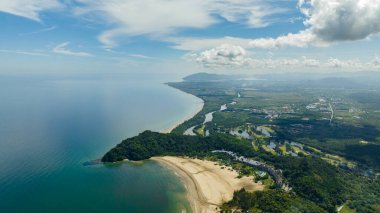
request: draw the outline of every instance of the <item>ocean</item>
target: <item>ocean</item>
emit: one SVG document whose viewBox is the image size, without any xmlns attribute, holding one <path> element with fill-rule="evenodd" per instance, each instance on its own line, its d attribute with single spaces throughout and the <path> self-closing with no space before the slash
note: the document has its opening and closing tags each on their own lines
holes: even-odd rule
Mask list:
<svg viewBox="0 0 380 213">
<path fill-rule="evenodd" d="M 200 99 L 163 84 L 164 82 L 181 80 L 174 77 L 150 74 L 90 74 L 8 75 L 2 74 L 0 78 L 0 212 L 4 213 L 85 212 L 126 212 L 130 213 L 155 212 L 179 212 L 184 209 L 191 211 L 186 197 L 186 191 L 180 180 L 173 172 L 153 161 L 134 164 L 126 163 L 107 166 L 103 164 L 84 166 L 84 162 L 100 158 L 103 154 L 123 139 L 134 136 L 145 130 L 161 131 L 170 127 L 194 113 L 199 107 Z"/>
</svg>

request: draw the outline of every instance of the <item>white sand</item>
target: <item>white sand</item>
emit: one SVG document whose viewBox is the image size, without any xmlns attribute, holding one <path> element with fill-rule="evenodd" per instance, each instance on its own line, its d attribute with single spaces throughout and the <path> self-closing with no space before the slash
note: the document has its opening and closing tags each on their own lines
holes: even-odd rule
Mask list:
<svg viewBox="0 0 380 213">
<path fill-rule="evenodd" d="M 236 171 L 232 171 L 227 168 L 222 169 L 221 167 L 214 162 L 180 157 L 154 157 L 153 159 L 167 166 L 175 171 L 181 178 L 185 184 L 188 192 L 188 196 L 193 212 L 197 213 L 212 212 L 216 212 L 216 209 L 223 203 L 232 199 L 234 191 L 244 188 L 249 191 L 262 190 L 264 189 L 264 185 L 254 182 L 252 177 L 237 178 L 238 174 Z"/>
</svg>

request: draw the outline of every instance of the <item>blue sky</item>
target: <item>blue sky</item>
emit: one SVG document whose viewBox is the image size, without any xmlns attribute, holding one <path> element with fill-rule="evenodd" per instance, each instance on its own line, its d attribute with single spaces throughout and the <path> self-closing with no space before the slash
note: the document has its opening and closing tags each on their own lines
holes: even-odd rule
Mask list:
<svg viewBox="0 0 380 213">
<path fill-rule="evenodd" d="M 228 0 L 110 0 L 106 1 L 86 0 L 0 0 L 0 72 L 75 72 L 82 71 L 105 72 L 116 71 L 120 72 L 147 71 L 188 73 L 201 71 L 220 72 L 243 72 L 248 73 L 308 71 L 313 72 L 352 71 L 380 71 L 380 65 L 380 21 L 380 0 Z"/>
</svg>

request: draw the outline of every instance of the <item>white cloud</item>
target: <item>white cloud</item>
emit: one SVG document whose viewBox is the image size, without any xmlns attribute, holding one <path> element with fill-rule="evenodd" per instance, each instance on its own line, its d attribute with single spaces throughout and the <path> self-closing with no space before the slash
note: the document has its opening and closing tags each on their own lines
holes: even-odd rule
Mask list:
<svg viewBox="0 0 380 213">
<path fill-rule="evenodd" d="M 99 36 L 99 40 L 106 46 L 111 47 L 116 45 L 115 39 L 120 36 L 151 35 L 159 36 L 173 32 L 179 28 L 204 28 L 216 22 L 215 18 L 210 15 L 207 7 L 205 1 L 201 0 L 194 0 L 190 1 L 186 0 L 179 0 L 175 1 L 165 0 L 131 0 L 127 1 L 115 0 L 102 1 L 80 0 L 86 6 L 77 10 L 77 14 L 94 14 L 92 13 L 100 14 L 110 23 L 117 26 L 113 29 L 106 31 Z"/>
<path fill-rule="evenodd" d="M 26 51 L 20 50 L 10 50 L 0 49 L 0 52 L 5 53 L 19 54 L 33 56 L 48 56 L 47 54 L 39 52 Z"/>
<path fill-rule="evenodd" d="M 275 48 L 279 48 L 288 46 L 303 47 L 307 46 L 309 43 L 317 41 L 317 39 L 314 35 L 304 32 L 306 33 L 293 34 L 289 34 L 286 36 L 282 36 L 275 39 L 273 38 L 268 38 L 252 39 L 232 37 L 212 38 L 188 38 L 184 37 L 180 38 L 170 38 L 166 39 L 166 41 L 176 44 L 171 47 L 179 50 L 196 51 L 207 49 L 225 44 L 237 45 L 246 48 L 257 48 L 264 49 Z M 318 42 L 320 46 L 326 45 L 322 42 Z"/>
<path fill-rule="evenodd" d="M 374 67 L 379 68 L 380 68 L 380 57 L 376 56 L 372 61 L 371 63 Z"/>
<path fill-rule="evenodd" d="M 40 18 L 39 13 L 46 10 L 58 9 L 63 7 L 63 5 L 57 0 L 1 0 L 0 3 L 0 12 L 3 12 L 30 19 L 36 21 L 41 21 Z"/>
<path fill-rule="evenodd" d="M 359 61 L 359 59 L 343 60 L 336 58 L 330 58 L 327 60 L 322 60 L 314 58 L 304 57 L 306 56 L 295 58 L 277 58 L 273 59 L 271 56 L 264 58 L 255 58 L 250 54 L 242 47 L 228 44 L 223 45 L 197 53 L 193 53 L 186 55 L 186 58 L 201 65 L 206 68 L 237 68 L 259 72 L 267 70 L 274 71 L 302 71 L 311 70 L 328 71 L 334 69 L 340 69 L 346 71 L 363 71 L 380 70 L 380 58 L 376 57 L 368 62 Z"/>
<path fill-rule="evenodd" d="M 145 59 L 157 59 L 154 57 L 148 56 L 141 54 L 129 54 L 128 56 L 136 58 Z"/>
<path fill-rule="evenodd" d="M 210 49 L 202 52 L 198 54 L 194 53 L 188 56 L 190 59 L 195 61 L 205 67 L 223 67 L 227 66 L 231 67 L 237 67 L 247 65 L 249 62 L 250 58 L 247 57 L 247 53 L 243 47 L 237 46 L 224 44 L 215 48 Z"/>
<path fill-rule="evenodd" d="M 20 36 L 31 35 L 42 33 L 52 31 L 58 28 L 55 26 L 50 26 L 52 27 L 45 28 L 38 30 L 30 32 L 25 33 L 21 33 L 19 34 Z"/>
<path fill-rule="evenodd" d="M 250 41 L 249 44 L 251 48 L 279 48 L 288 46 L 303 47 L 304 47 L 314 42 L 315 43 L 318 39 L 312 34 L 307 30 L 305 31 L 301 31 L 300 33 L 296 34 L 289 33 L 289 34 L 285 36 L 281 36 L 277 38 L 265 38 L 255 39 Z M 321 41 L 320 44 L 322 45 Z"/>
<path fill-rule="evenodd" d="M 267 18 L 275 14 L 283 13 L 287 12 L 287 9 L 279 8 L 271 8 L 260 6 L 256 6 L 258 7 L 253 7 L 251 11 L 251 15 L 249 17 L 248 21 L 248 25 L 255 28 L 265 27 L 270 25 L 273 21 Z"/>
<path fill-rule="evenodd" d="M 288 9 L 271 6 L 269 1 L 251 0 L 210 0 L 208 7 L 212 10 L 217 14 L 221 16 L 230 22 L 238 22 L 243 23 L 250 27 L 254 28 L 258 28 L 265 27 L 272 24 L 271 16 L 277 14 L 284 13 Z"/>
<path fill-rule="evenodd" d="M 92 54 L 84 52 L 75 52 L 68 49 L 67 48 L 68 44 L 69 46 L 69 42 L 65 42 L 63 43 L 62 43 L 53 48 L 53 52 L 59 54 L 75 56 L 85 57 L 89 57 L 93 56 Z"/>
<path fill-rule="evenodd" d="M 303 0 L 298 2 L 301 10 L 306 16 L 305 24 L 310 27 L 310 31 L 319 38 L 324 41 L 331 42 L 338 41 L 357 40 L 364 39 L 372 35 L 380 32 L 380 0 Z"/>
<path fill-rule="evenodd" d="M 324 71 L 335 70 L 339 69 L 343 71 L 374 71 L 379 70 L 380 66 L 376 66 L 373 62 L 377 59 L 375 59 L 369 62 L 362 61 L 358 59 L 343 60 L 336 58 L 330 58 L 324 61 L 316 59 L 303 57 L 300 59 L 277 59 L 276 62 L 277 65 L 276 68 L 283 68 L 286 64 L 285 62 L 288 60 L 295 60 L 295 62 L 287 66 L 289 70 L 299 70 L 303 71 L 305 69 L 313 69 L 318 68 L 318 71 Z"/>
<path fill-rule="evenodd" d="M 76 15 L 94 15 L 106 20 L 113 28 L 102 33 L 98 38 L 106 47 L 113 47 L 117 45 L 117 39 L 122 36 L 127 36 L 148 35 L 160 39 L 174 34 L 179 30 L 189 28 L 205 28 L 220 21 L 219 16 L 230 22 L 244 23 L 251 27 L 261 27 L 269 25 L 271 21 L 269 17 L 278 13 L 284 12 L 285 10 L 269 6 L 265 1 L 257 0 L 176 0 L 131 0 L 127 1 L 117 0 L 100 1 L 88 0 L 76 0 L 84 6 L 76 9 Z"/>
<path fill-rule="evenodd" d="M 299 59 L 283 59 L 281 63 L 280 64 L 286 67 L 292 67 L 296 66 L 300 63 Z"/>
<path fill-rule="evenodd" d="M 324 65 L 320 60 L 311 58 L 303 57 L 299 57 L 301 58 L 275 58 L 277 59 L 269 58 L 263 58 L 253 59 L 253 57 L 250 61 L 250 66 L 251 70 L 258 71 L 266 70 L 277 71 L 301 71 L 313 69 L 319 69 L 324 67 Z"/>
<path fill-rule="evenodd" d="M 331 68 L 337 68 L 347 70 L 371 70 L 376 69 L 376 67 L 369 63 L 364 63 L 357 59 L 349 60 L 342 60 L 335 58 L 329 58 L 326 63 L 326 67 Z"/>
<path fill-rule="evenodd" d="M 337 68 L 341 68 L 345 66 L 345 63 L 342 61 L 336 58 L 330 58 L 327 63 L 328 66 L 330 67 Z"/>
<path fill-rule="evenodd" d="M 306 67 L 320 67 L 321 63 L 320 61 L 316 59 L 312 59 L 305 57 L 304 56 L 302 62 L 301 60 L 301 65 L 302 65 Z"/>
<path fill-rule="evenodd" d="M 250 43 L 253 48 L 269 48 L 289 46 L 303 47 L 311 45 L 319 46 L 341 41 L 350 41 L 366 39 L 373 35 L 380 33 L 380 0 L 299 0 L 298 5 L 302 13 L 305 15 L 306 19 L 304 22 L 306 29 L 294 34 L 291 33 L 287 35 L 274 38 L 264 38 L 252 40 Z"/>
<path fill-rule="evenodd" d="M 244 47 L 244 48 L 248 46 L 250 39 L 238 38 L 233 37 L 213 38 L 195 38 L 187 37 L 177 38 L 172 37 L 170 38 L 165 39 L 165 41 L 176 44 L 172 47 L 179 50 L 195 51 L 208 49 L 225 44 L 227 44 Z"/>
</svg>

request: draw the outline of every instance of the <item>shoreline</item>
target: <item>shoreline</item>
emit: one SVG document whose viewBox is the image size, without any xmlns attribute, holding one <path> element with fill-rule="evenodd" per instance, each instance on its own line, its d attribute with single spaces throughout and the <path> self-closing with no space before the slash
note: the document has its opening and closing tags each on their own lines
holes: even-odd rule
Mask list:
<svg viewBox="0 0 380 213">
<path fill-rule="evenodd" d="M 224 202 L 230 201 L 233 197 L 233 193 L 238 190 L 244 188 L 248 191 L 264 190 L 264 185 L 254 182 L 251 177 L 243 177 L 239 179 L 237 178 L 238 172 L 224 166 L 221 166 L 215 162 L 208 161 L 183 157 L 163 156 L 165 157 L 154 157 L 150 159 L 159 163 L 174 172 L 179 178 L 184 185 L 186 192 L 186 196 L 193 213 L 204 213 L 217 212 Z M 194 117 L 204 109 L 205 101 L 199 97 L 168 85 L 169 86 L 186 94 L 194 97 L 200 101 L 196 103 L 196 110 L 172 126 L 160 131 L 162 133 L 169 133 L 175 128 Z"/>
<path fill-rule="evenodd" d="M 244 188 L 248 191 L 252 191 L 263 190 L 264 188 L 263 184 L 255 183 L 252 179 L 252 177 L 247 177 L 237 178 L 238 173 L 227 167 L 223 167 L 215 162 L 203 160 L 180 157 L 167 156 L 163 157 L 153 157 L 151 159 L 172 170 L 181 180 L 185 186 L 188 200 L 192 209 L 193 213 L 202 213 L 215 212 L 220 209 L 222 204 L 232 199 L 234 191 Z"/>
<path fill-rule="evenodd" d="M 180 125 L 196 116 L 199 112 L 201 112 L 204 107 L 205 103 L 204 100 L 190 93 L 188 93 L 179 89 L 166 84 L 164 85 L 166 85 L 181 92 L 194 97 L 198 99 L 196 103 L 195 101 L 196 106 L 196 110 L 192 113 L 189 114 L 189 115 L 177 122 L 173 125 L 169 127 L 159 131 L 161 133 L 171 133 L 171 131 Z"/>
</svg>

